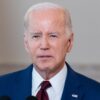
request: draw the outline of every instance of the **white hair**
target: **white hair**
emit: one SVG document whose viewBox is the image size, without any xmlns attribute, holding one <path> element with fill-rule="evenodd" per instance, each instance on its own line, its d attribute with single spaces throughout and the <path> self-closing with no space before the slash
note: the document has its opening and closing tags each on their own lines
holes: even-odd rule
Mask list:
<svg viewBox="0 0 100 100">
<path fill-rule="evenodd" d="M 28 9 L 24 17 L 24 26 L 26 30 L 28 26 L 28 17 L 30 13 L 30 12 L 34 12 L 36 10 L 45 10 L 48 9 L 46 10 L 51 9 L 60 9 L 64 11 L 66 24 L 67 24 L 67 29 L 68 27 L 71 32 L 72 30 L 72 26 L 70 14 L 68 10 L 59 5 L 53 3 L 47 2 L 43 2 L 45 3 L 40 3 L 32 6 Z"/>
</svg>

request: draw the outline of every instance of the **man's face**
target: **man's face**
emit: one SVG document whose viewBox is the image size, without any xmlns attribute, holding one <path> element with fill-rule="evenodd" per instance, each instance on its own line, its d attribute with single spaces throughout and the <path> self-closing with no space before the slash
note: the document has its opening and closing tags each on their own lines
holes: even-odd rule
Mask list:
<svg viewBox="0 0 100 100">
<path fill-rule="evenodd" d="M 32 12 L 29 16 L 29 24 L 28 31 L 24 34 L 26 34 L 24 40 L 26 49 L 30 55 L 32 59 L 33 64 L 35 64 L 38 71 L 46 71 L 55 73 L 57 72 L 63 67 L 65 60 L 66 52 L 67 54 L 70 50 L 72 45 L 72 35 L 68 35 L 67 37 L 67 34 L 65 30 L 65 21 L 63 12 L 59 10 L 47 10 L 43 11 L 38 11 Z"/>
</svg>

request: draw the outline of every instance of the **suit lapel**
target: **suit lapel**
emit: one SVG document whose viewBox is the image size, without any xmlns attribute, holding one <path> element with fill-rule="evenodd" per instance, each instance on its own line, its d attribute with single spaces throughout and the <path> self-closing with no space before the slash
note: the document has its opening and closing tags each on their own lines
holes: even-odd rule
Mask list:
<svg viewBox="0 0 100 100">
<path fill-rule="evenodd" d="M 64 89 L 63 93 L 62 98 L 61 100 L 81 100 L 81 99 L 83 95 L 82 90 L 81 92 L 81 87 L 82 87 L 79 81 L 78 74 L 77 76 L 76 72 L 73 71 L 68 64 L 66 64 L 67 66 L 68 72 L 66 80 Z"/>
</svg>

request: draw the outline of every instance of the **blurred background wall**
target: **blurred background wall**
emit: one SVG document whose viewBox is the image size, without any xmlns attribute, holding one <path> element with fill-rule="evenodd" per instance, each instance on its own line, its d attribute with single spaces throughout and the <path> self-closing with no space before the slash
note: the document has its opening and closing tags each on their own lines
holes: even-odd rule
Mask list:
<svg viewBox="0 0 100 100">
<path fill-rule="evenodd" d="M 75 70 L 79 71 L 84 74 L 88 75 L 88 76 L 98 80 L 100 80 L 100 67 L 99 69 L 100 61 L 100 16 L 100 0 L 0 0 L 0 73 L 2 74 L 7 72 L 8 71 L 12 71 L 16 69 L 17 68 L 21 68 L 20 65 L 22 66 L 27 65 L 31 63 L 31 61 L 24 48 L 23 39 L 24 28 L 23 27 L 23 18 L 26 11 L 30 6 L 36 3 L 48 1 L 52 2 L 57 3 L 69 9 L 69 10 L 71 14 L 73 26 L 73 30 L 75 34 L 74 43 L 74 45 L 71 53 L 68 55 L 67 60 L 71 65 L 75 65 L 72 67 L 76 69 Z"/>
</svg>

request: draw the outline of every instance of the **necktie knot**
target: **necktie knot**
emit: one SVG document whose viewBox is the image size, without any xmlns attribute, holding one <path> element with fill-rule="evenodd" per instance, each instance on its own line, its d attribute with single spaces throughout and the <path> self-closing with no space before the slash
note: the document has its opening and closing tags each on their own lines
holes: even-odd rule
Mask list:
<svg viewBox="0 0 100 100">
<path fill-rule="evenodd" d="M 43 81 L 41 84 L 41 89 L 45 90 L 50 87 L 51 87 L 51 85 L 49 81 Z"/>
<path fill-rule="evenodd" d="M 51 85 L 49 81 L 43 81 L 41 84 L 41 88 L 38 92 L 36 96 L 38 100 L 49 100 L 49 99 L 46 89 L 50 87 L 51 87 Z"/>
</svg>

